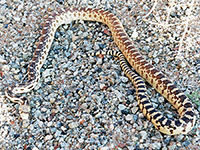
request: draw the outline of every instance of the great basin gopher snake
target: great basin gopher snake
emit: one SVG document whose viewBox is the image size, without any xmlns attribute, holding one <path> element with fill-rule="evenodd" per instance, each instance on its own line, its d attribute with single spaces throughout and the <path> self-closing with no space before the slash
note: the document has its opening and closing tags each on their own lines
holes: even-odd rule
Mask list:
<svg viewBox="0 0 200 150">
<path fill-rule="evenodd" d="M 19 109 L 22 119 L 28 119 L 28 114 L 30 111 L 30 107 L 28 103 L 28 100 L 24 97 L 17 96 L 17 94 L 22 93 L 28 92 L 34 88 L 39 81 L 40 77 L 40 70 L 48 54 L 50 48 L 53 41 L 56 30 L 61 24 L 67 24 L 74 20 L 81 20 L 96 21 L 101 22 L 107 25 L 110 29 L 113 37 L 121 52 L 106 52 L 119 57 L 122 68 L 126 74 L 133 83 L 136 89 L 138 103 L 140 108 L 144 114 L 154 125 L 159 131 L 168 134 L 172 135 L 177 134 L 185 134 L 189 132 L 193 127 L 195 123 L 196 117 L 194 113 L 194 109 L 192 104 L 185 94 L 178 89 L 164 74 L 156 69 L 143 58 L 139 51 L 135 49 L 133 43 L 128 36 L 118 18 L 111 13 L 110 12 L 98 9 L 89 9 L 85 8 L 77 9 L 65 8 L 67 9 L 60 9 L 48 17 L 43 27 L 42 34 L 32 59 L 29 65 L 28 72 L 28 78 L 27 82 L 16 85 L 17 86 L 9 87 L 6 91 L 6 95 L 12 102 L 19 103 L 20 107 Z M 135 69 L 137 73 L 141 76 L 147 81 L 161 94 L 176 108 L 180 116 L 180 118 L 176 120 L 172 119 L 169 119 L 162 115 L 162 113 L 156 110 L 149 101 L 147 97 L 145 85 L 143 81 L 139 76 L 132 72 L 130 68 L 126 65 L 125 58 L 131 66 Z"/>
</svg>

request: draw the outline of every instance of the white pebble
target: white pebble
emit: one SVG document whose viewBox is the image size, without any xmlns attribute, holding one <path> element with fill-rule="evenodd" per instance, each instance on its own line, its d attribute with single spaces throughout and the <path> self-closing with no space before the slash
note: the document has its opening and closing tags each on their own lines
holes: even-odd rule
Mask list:
<svg viewBox="0 0 200 150">
<path fill-rule="evenodd" d="M 21 19 L 20 17 L 13 17 L 15 21 L 19 22 Z"/>
<path fill-rule="evenodd" d="M 123 81 L 121 82 L 127 83 L 129 79 L 126 77 L 123 76 L 119 78 Z"/>
<path fill-rule="evenodd" d="M 100 58 L 97 59 L 97 64 L 100 65 L 102 64 L 102 59 Z"/>
<path fill-rule="evenodd" d="M 142 139 L 146 139 L 147 137 L 147 132 L 146 131 L 142 131 L 141 130 L 140 135 L 142 138 Z"/>
<path fill-rule="evenodd" d="M 71 123 L 70 122 L 68 126 L 70 126 L 68 127 L 72 129 L 78 127 L 78 122 L 72 122 Z"/>
<path fill-rule="evenodd" d="M 109 127 L 111 131 L 114 130 L 114 125 L 112 124 L 111 123 Z"/>
<path fill-rule="evenodd" d="M 109 147 L 100 147 L 100 150 L 109 150 Z"/>
<path fill-rule="evenodd" d="M 119 100 L 121 100 L 122 96 L 123 96 L 122 93 L 121 93 L 117 90 L 113 90 Z"/>
<path fill-rule="evenodd" d="M 6 2 L 6 0 L 1 0 L 0 3 L 1 4 L 7 3 Z"/>
<path fill-rule="evenodd" d="M 182 60 L 181 64 L 180 64 L 182 68 L 186 67 L 186 63 L 183 61 Z"/>
<path fill-rule="evenodd" d="M 135 28 L 134 31 L 131 36 L 134 40 L 135 39 L 138 37 L 138 33 Z"/>
<path fill-rule="evenodd" d="M 40 150 L 36 147 L 32 147 L 34 148 L 31 150 Z"/>
<path fill-rule="evenodd" d="M 46 82 L 46 83 L 52 80 L 51 79 L 50 77 L 47 78 L 45 78 L 44 82 Z"/>
<path fill-rule="evenodd" d="M 133 95 L 129 95 L 128 98 L 129 100 L 133 101 L 134 100 L 134 96 Z"/>
<path fill-rule="evenodd" d="M 34 88 L 34 90 L 38 90 L 41 86 L 41 85 L 40 81 Z"/>
<path fill-rule="evenodd" d="M 46 112 L 47 110 L 47 108 L 43 107 L 41 109 L 42 112 Z"/>
<path fill-rule="evenodd" d="M 48 135 L 46 136 L 45 136 L 44 140 L 47 141 L 51 140 L 53 137 L 52 135 Z"/>
<path fill-rule="evenodd" d="M 2 58 L 4 57 L 0 56 L 0 63 L 6 63 L 6 60 Z"/>
<path fill-rule="evenodd" d="M 78 71 L 77 69 L 73 74 L 73 76 L 77 76 L 79 72 Z"/>
<path fill-rule="evenodd" d="M 130 114 L 129 114 L 126 116 L 126 120 L 129 121 L 133 120 L 133 116 Z"/>
<path fill-rule="evenodd" d="M 41 121 L 38 122 L 39 127 L 43 128 L 41 127 L 43 127 L 43 122 Z"/>
<path fill-rule="evenodd" d="M 120 109 L 119 111 L 118 109 L 117 114 L 120 116 L 122 114 Z"/>
<path fill-rule="evenodd" d="M 69 70 L 68 70 L 64 73 L 67 75 L 69 75 L 73 73 Z"/>
<path fill-rule="evenodd" d="M 121 104 L 119 104 L 118 107 L 119 110 L 123 110 L 127 107 L 125 105 Z"/>
<path fill-rule="evenodd" d="M 18 7 L 18 9 L 19 11 L 23 9 L 24 6 L 22 2 Z"/>
<path fill-rule="evenodd" d="M 158 100 L 161 104 L 162 103 L 165 101 L 164 96 L 163 98 L 162 96 L 158 98 Z"/>
<path fill-rule="evenodd" d="M 100 83 L 102 84 L 100 84 L 100 89 L 104 89 L 105 88 L 105 84 Z"/>
<path fill-rule="evenodd" d="M 42 74 L 43 78 L 44 78 L 51 75 L 52 69 L 46 69 Z"/>
<path fill-rule="evenodd" d="M 148 42 L 152 41 L 151 40 L 151 37 L 150 37 L 145 40 Z"/>
<path fill-rule="evenodd" d="M 136 114 L 137 110 L 138 112 L 138 107 L 133 107 L 131 110 L 133 114 Z"/>
<path fill-rule="evenodd" d="M 19 80 L 19 75 L 14 75 L 14 79 L 17 80 Z"/>
<path fill-rule="evenodd" d="M 4 65 L 2 69 L 4 71 L 9 71 L 10 70 L 10 66 L 8 65 Z"/>
<path fill-rule="evenodd" d="M 157 65 L 159 62 L 159 58 L 155 58 L 154 61 Z"/>
<path fill-rule="evenodd" d="M 47 124 L 47 128 L 48 127 L 52 126 L 53 122 L 48 122 Z"/>
<path fill-rule="evenodd" d="M 78 139 L 79 143 L 83 143 L 85 140 L 83 138 L 79 138 L 81 139 Z"/>
</svg>

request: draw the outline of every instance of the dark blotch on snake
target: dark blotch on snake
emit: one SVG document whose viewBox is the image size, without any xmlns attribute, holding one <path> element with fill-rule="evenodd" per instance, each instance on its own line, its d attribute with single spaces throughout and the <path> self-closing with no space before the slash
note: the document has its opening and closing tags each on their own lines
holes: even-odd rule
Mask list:
<svg viewBox="0 0 200 150">
<path fill-rule="evenodd" d="M 160 116 L 162 115 L 160 113 L 156 113 L 158 114 L 153 115 L 153 119 L 155 120 Z"/>
<path fill-rule="evenodd" d="M 176 120 L 175 123 L 176 126 L 181 126 L 181 124 L 180 120 Z"/>
<path fill-rule="evenodd" d="M 192 104 L 189 102 L 188 102 L 184 104 L 184 107 L 187 108 L 192 108 Z"/>
<path fill-rule="evenodd" d="M 184 115 L 181 119 L 186 123 L 187 123 L 191 120 L 185 116 Z"/>
<path fill-rule="evenodd" d="M 156 112 L 158 112 L 154 109 L 148 112 L 151 114 L 152 114 Z"/>
<path fill-rule="evenodd" d="M 192 118 L 194 116 L 194 112 L 192 111 L 188 111 L 184 114 L 191 116 Z"/>
</svg>

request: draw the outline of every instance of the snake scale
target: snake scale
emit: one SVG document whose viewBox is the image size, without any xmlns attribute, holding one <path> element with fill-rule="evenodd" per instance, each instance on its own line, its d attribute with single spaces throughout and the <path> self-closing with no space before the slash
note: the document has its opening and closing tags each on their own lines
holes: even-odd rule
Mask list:
<svg viewBox="0 0 200 150">
<path fill-rule="evenodd" d="M 113 37 L 115 42 L 119 48 L 121 52 L 115 52 L 109 51 L 104 53 L 116 56 L 119 58 L 121 66 L 125 73 L 133 83 L 136 89 L 138 103 L 140 108 L 143 113 L 154 125 L 159 131 L 165 134 L 173 135 L 178 134 L 187 134 L 193 127 L 195 123 L 196 119 L 193 106 L 192 104 L 186 95 L 176 87 L 176 85 L 169 80 L 162 72 L 158 70 L 146 60 L 134 46 L 134 44 L 125 31 L 119 19 L 114 15 L 108 11 L 103 10 L 99 9 L 83 8 L 61 8 L 48 17 L 44 24 L 41 36 L 38 44 L 28 68 L 28 77 L 26 82 L 18 84 L 17 85 L 8 87 L 6 91 L 5 90 L 6 95 L 12 102 L 20 104 L 19 110 L 22 119 L 28 119 L 29 114 L 30 110 L 29 101 L 24 97 L 18 95 L 30 91 L 35 87 L 39 81 L 40 77 L 40 70 L 42 66 L 45 61 L 54 38 L 54 35 L 58 27 L 63 24 L 68 24 L 75 20 L 81 20 L 94 21 L 101 22 L 107 25 L 111 31 Z M 146 87 L 144 82 L 141 77 L 142 77 L 149 83 L 164 97 L 174 106 L 180 115 L 180 119 L 168 119 L 160 112 L 153 107 L 148 98 L 146 91 Z M 133 68 L 140 76 L 139 76 L 131 70 L 127 64 L 127 61 Z"/>
</svg>

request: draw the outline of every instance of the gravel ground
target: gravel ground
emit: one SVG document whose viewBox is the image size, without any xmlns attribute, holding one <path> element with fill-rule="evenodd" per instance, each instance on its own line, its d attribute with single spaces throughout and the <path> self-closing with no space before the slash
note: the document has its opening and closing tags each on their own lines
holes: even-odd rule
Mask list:
<svg viewBox="0 0 200 150">
<path fill-rule="evenodd" d="M 200 7 L 189 1 L 182 1 L 182 3 L 175 3 L 159 2 L 158 4 L 148 1 L 136 1 L 128 2 L 112 0 L 93 0 L 89 1 L 85 0 L 76 2 L 69 0 L 66 4 L 63 0 L 51 1 L 27 1 L 23 3 L 19 0 L 0 0 L 0 33 L 1 37 L 0 46 L 0 138 L 0 149 L 11 150 L 29 149 L 33 150 L 44 149 L 52 150 L 53 149 L 61 150 L 72 149 L 97 149 L 101 150 L 116 149 L 160 149 L 164 150 L 189 149 L 200 149 L 200 54 L 200 17 Z M 19 104 L 14 104 L 4 97 L 4 89 L 9 85 L 13 85 L 20 82 L 26 73 L 28 65 L 32 57 L 35 48 L 35 44 L 40 36 L 45 14 L 63 6 L 80 7 L 102 8 L 110 11 L 116 15 L 121 21 L 130 37 L 135 41 L 135 47 L 155 66 L 164 72 L 172 80 L 176 83 L 178 87 L 186 93 L 194 103 L 197 122 L 193 130 L 186 135 L 169 136 L 162 134 L 147 120 L 139 109 L 135 96 L 135 91 L 133 86 L 124 74 L 119 65 L 118 60 L 110 56 L 104 56 L 104 58 L 93 57 L 87 58 L 79 58 L 80 55 L 88 51 L 104 49 L 117 49 L 110 34 L 110 30 L 105 25 L 95 22 L 83 22 L 75 21 L 68 25 L 64 25 L 58 28 L 54 41 L 47 59 L 41 70 L 41 80 L 34 90 L 24 95 L 30 99 L 31 112 L 30 115 L 30 125 L 26 128 L 22 128 L 22 122 L 19 116 L 18 108 Z M 166 100 L 147 84 L 149 96 L 154 106 L 161 110 L 167 117 L 178 117 L 177 113 L 171 105 Z M 180 42 L 182 42 L 182 49 L 180 50 Z M 166 11 L 167 6 L 172 7 Z"/>
</svg>

